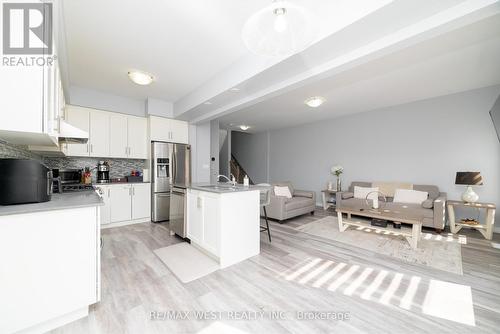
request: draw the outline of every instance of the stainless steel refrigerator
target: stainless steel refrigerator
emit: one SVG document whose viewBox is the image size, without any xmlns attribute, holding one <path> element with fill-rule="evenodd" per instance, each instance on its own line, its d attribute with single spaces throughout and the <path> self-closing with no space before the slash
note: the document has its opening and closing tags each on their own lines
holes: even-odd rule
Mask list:
<svg viewBox="0 0 500 334">
<path fill-rule="evenodd" d="M 151 216 L 153 222 L 159 222 L 169 220 L 170 208 L 171 176 L 171 160 L 172 144 L 161 142 L 151 142 L 151 177 L 152 185 Z"/>
<path fill-rule="evenodd" d="M 169 215 L 170 223 L 170 228 L 174 233 L 183 238 L 186 238 L 186 190 L 191 182 L 191 148 L 189 145 L 181 144 L 172 144 L 171 163 L 171 181 L 170 213 Z"/>
</svg>

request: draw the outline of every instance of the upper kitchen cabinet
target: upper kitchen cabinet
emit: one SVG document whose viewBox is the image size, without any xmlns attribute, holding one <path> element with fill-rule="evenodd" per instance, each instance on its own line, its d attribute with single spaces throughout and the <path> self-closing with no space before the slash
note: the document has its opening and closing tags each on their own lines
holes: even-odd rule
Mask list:
<svg viewBox="0 0 500 334">
<path fill-rule="evenodd" d="M 23 38 L 23 29 L 11 29 L 9 36 L 11 43 L 6 45 L 9 49 L 9 55 L 4 51 L 4 60 L 0 66 L 0 89 L 2 93 L 0 100 L 0 109 L 4 115 L 0 124 L 0 138 L 14 144 L 25 145 L 39 145 L 58 146 L 59 123 L 61 94 L 61 82 L 54 33 L 58 26 L 54 26 L 51 37 L 46 35 L 44 30 L 40 36 L 33 35 L 31 39 Z M 3 15 L 9 17 L 14 16 L 28 9 L 11 9 Z M 55 22 L 58 12 L 55 7 L 52 12 Z M 41 12 L 45 13 L 47 7 L 41 7 Z M 32 48 L 31 43 L 36 43 L 37 47 Z M 45 46 L 50 42 L 51 49 Z M 41 29 L 45 29 L 48 25 L 43 25 Z M 40 48 L 40 43 L 44 43 L 44 47 Z M 44 40 L 34 41 L 38 38 Z M 4 31 L 4 37 L 8 33 Z"/>
<path fill-rule="evenodd" d="M 183 121 L 176 120 L 170 119 L 154 116 L 150 116 L 149 121 L 150 139 L 153 141 L 158 141 L 179 143 L 188 144 L 189 137 L 188 136 L 188 123 Z"/>
<path fill-rule="evenodd" d="M 67 106 L 66 111 L 66 119 L 68 123 L 76 127 L 89 133 L 89 140 L 87 144 L 69 144 L 66 153 L 69 156 L 84 156 L 108 158 L 116 158 L 147 159 L 147 119 L 139 117 L 75 106 Z"/>
<path fill-rule="evenodd" d="M 69 124 L 74 126 L 89 133 L 89 141 L 85 144 L 67 144 L 67 156 L 109 157 L 109 114 L 105 112 L 83 107 L 73 106 L 67 106 L 66 111 L 66 120 Z"/>
</svg>

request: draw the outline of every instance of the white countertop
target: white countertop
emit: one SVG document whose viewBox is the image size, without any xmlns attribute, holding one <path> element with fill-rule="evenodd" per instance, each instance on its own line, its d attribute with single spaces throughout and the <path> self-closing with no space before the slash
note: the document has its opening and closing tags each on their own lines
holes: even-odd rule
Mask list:
<svg viewBox="0 0 500 334">
<path fill-rule="evenodd" d="M 240 192 L 252 191 L 270 189 L 270 187 L 252 185 L 248 186 L 245 186 L 241 184 L 237 184 L 234 188 L 231 184 L 225 183 L 209 184 L 211 183 L 194 183 L 187 188 L 190 189 L 209 192 L 222 194 Z"/>
</svg>

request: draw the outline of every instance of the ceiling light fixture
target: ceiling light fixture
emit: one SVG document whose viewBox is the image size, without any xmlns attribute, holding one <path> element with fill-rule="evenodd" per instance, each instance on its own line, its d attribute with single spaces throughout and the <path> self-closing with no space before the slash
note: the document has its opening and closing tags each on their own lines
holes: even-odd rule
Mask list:
<svg viewBox="0 0 500 334">
<path fill-rule="evenodd" d="M 245 131 L 249 129 L 251 127 L 246 125 L 245 125 L 241 125 L 239 126 L 241 130 Z"/>
<path fill-rule="evenodd" d="M 305 100 L 304 103 L 308 106 L 314 108 L 321 106 L 326 100 L 324 97 L 318 96 L 313 96 L 315 97 L 311 97 Z"/>
<path fill-rule="evenodd" d="M 240 91 L 240 89 L 236 87 L 232 88 L 231 87 L 230 91 L 235 92 Z"/>
<path fill-rule="evenodd" d="M 270 6 L 268 6 L 253 14 L 246 22 L 242 31 L 242 39 L 249 50 L 255 54 L 267 56 L 289 56 L 301 51 L 308 47 L 314 41 L 318 34 L 317 24 L 317 20 L 309 11 L 302 7 L 292 4 L 285 0 L 273 0 Z"/>
<path fill-rule="evenodd" d="M 212 102 L 208 101 L 203 103 L 206 105 L 212 105 Z"/>
<path fill-rule="evenodd" d="M 129 71 L 128 74 L 129 78 L 135 83 L 139 85 L 148 85 L 152 83 L 154 79 L 153 76 L 147 73 L 141 71 L 137 71 L 135 70 L 133 71 Z"/>
</svg>

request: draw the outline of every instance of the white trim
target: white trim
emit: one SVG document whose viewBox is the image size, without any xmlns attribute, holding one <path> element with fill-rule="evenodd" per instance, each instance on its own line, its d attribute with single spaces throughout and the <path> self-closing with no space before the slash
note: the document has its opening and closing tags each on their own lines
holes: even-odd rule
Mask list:
<svg viewBox="0 0 500 334">
<path fill-rule="evenodd" d="M 22 334 L 32 334 L 45 333 L 82 318 L 88 316 L 88 307 L 84 307 L 74 311 L 61 316 L 28 328 L 15 333 Z"/>
<path fill-rule="evenodd" d="M 101 230 L 104 229 L 112 228 L 117 227 L 124 226 L 141 223 L 150 222 L 151 222 L 151 218 L 149 217 L 145 217 L 147 218 L 143 218 L 134 220 L 118 222 L 108 224 L 104 225 L 101 225 Z"/>
</svg>

